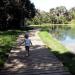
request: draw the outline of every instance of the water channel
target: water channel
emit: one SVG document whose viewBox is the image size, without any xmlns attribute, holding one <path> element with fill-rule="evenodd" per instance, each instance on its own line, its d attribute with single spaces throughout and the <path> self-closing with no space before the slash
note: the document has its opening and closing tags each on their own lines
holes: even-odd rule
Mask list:
<svg viewBox="0 0 75 75">
<path fill-rule="evenodd" d="M 50 30 L 50 32 L 54 38 L 55 38 L 61 42 L 65 47 L 67 47 L 69 51 L 75 54 L 75 28 L 74 27 L 72 28 L 69 26 L 65 26 L 61 27 L 59 26 L 57 27 L 56 27 Z"/>
</svg>

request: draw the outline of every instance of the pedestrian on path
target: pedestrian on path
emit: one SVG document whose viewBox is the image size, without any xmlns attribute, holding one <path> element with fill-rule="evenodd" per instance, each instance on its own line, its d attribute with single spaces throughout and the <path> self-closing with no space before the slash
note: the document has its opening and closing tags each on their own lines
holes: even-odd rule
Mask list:
<svg viewBox="0 0 75 75">
<path fill-rule="evenodd" d="M 25 46 L 26 52 L 26 56 L 29 56 L 29 51 L 30 47 L 32 44 L 31 39 L 30 41 L 29 36 L 25 36 Z"/>
<path fill-rule="evenodd" d="M 20 44 L 20 45 L 24 43 L 25 43 L 24 46 L 25 44 L 26 56 L 29 56 L 29 51 L 30 47 L 32 44 L 31 40 L 29 38 L 29 34 L 27 32 L 24 37 L 25 37 L 23 42 L 21 43 Z"/>
</svg>

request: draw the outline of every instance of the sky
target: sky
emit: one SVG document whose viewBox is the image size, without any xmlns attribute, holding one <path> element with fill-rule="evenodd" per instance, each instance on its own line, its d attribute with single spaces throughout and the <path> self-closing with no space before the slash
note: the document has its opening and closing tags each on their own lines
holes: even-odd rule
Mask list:
<svg viewBox="0 0 75 75">
<path fill-rule="evenodd" d="M 59 6 L 65 6 L 68 10 L 73 7 L 75 7 L 75 0 L 31 0 L 32 4 L 33 2 L 35 6 L 35 8 L 46 11 L 49 11 L 49 9 L 58 7 Z"/>
</svg>

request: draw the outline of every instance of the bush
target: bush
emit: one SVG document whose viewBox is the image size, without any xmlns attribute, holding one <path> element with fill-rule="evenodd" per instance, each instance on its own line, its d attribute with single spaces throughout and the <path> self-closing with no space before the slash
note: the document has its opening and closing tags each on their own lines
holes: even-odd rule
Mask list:
<svg viewBox="0 0 75 75">
<path fill-rule="evenodd" d="M 0 69 L 4 67 L 4 61 L 0 59 Z"/>
</svg>

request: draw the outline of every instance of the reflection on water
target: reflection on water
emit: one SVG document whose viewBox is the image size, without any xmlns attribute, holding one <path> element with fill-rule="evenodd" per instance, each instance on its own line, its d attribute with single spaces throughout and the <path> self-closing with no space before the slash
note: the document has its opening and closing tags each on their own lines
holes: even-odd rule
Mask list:
<svg viewBox="0 0 75 75">
<path fill-rule="evenodd" d="M 72 50 L 70 51 L 74 51 L 75 47 L 75 28 L 70 28 L 72 27 L 68 26 L 63 27 L 65 26 L 61 27 L 58 26 L 58 27 L 54 29 L 50 29 L 50 32 L 52 35 L 54 37 L 60 41 L 62 41 L 60 42 L 68 48 Z"/>
<path fill-rule="evenodd" d="M 61 42 L 65 44 L 71 43 L 75 43 L 75 39 L 73 39 L 68 36 L 66 36 L 66 38 L 62 41 Z"/>
</svg>

